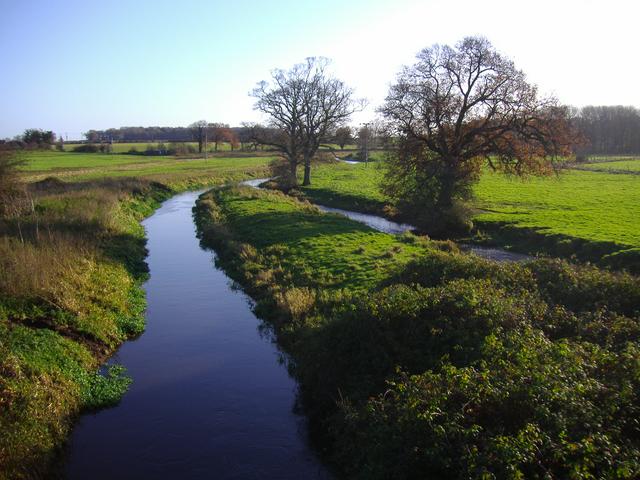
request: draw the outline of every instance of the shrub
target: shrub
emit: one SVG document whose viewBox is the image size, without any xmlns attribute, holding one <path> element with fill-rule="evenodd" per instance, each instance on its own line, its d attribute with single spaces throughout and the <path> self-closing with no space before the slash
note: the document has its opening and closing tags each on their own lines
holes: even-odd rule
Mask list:
<svg viewBox="0 0 640 480">
<path fill-rule="evenodd" d="M 99 147 L 97 145 L 93 144 L 80 144 L 82 145 L 75 146 L 72 151 L 78 153 L 96 153 L 99 151 Z"/>
<path fill-rule="evenodd" d="M 466 367 L 445 366 L 438 372 L 430 371 L 414 376 L 401 373 L 388 384 L 388 389 L 360 407 L 344 403 L 345 427 L 339 431 L 339 452 L 349 459 L 348 477 L 365 479 L 406 478 L 635 478 L 640 473 L 638 427 L 627 422 L 640 413 L 638 399 L 640 351 L 634 346 L 629 348 L 612 370 L 612 355 L 592 346 L 549 341 L 542 333 L 528 328 L 519 329 L 488 336 L 484 342 L 481 361 Z"/>
</svg>

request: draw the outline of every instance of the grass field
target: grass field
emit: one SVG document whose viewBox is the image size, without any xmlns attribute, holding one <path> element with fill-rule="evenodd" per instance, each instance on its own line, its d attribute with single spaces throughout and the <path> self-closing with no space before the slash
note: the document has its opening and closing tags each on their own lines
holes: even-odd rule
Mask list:
<svg viewBox="0 0 640 480">
<path fill-rule="evenodd" d="M 193 159 L 154 156 L 150 157 L 122 155 L 69 153 L 65 152 L 30 152 L 24 156 L 26 162 L 22 167 L 24 180 L 29 181 L 37 181 L 52 176 L 68 181 L 90 180 L 103 178 L 132 177 L 169 182 L 184 181 L 191 179 L 228 176 L 229 180 L 246 176 L 265 175 L 268 164 L 273 157 L 265 156 L 247 157 L 243 156 L 222 158 L 218 157 L 206 159 L 199 158 Z"/>
<path fill-rule="evenodd" d="M 149 147 L 156 148 L 160 142 L 138 142 L 134 143 L 112 143 L 112 153 L 127 153 L 131 150 L 134 149 L 139 152 L 144 152 Z M 209 142 L 207 149 L 210 152 L 219 151 L 217 152 L 232 151 L 231 144 L 224 142 L 219 142 L 217 150 L 215 148 L 215 144 Z M 64 151 L 68 152 L 72 152 L 74 148 L 81 144 L 67 143 L 64 146 Z M 190 146 L 197 151 L 198 146 L 198 142 L 179 142 L 179 143 Z M 338 144 L 327 144 L 320 149 L 322 149 L 329 147 L 336 150 L 341 150 Z M 345 150 L 356 150 L 356 145 L 345 145 Z M 172 142 L 162 142 L 166 147 Z M 236 152 L 239 149 L 235 148 Z"/>
<path fill-rule="evenodd" d="M 112 143 L 112 153 L 126 153 L 133 149 L 137 150 L 139 152 L 144 152 L 147 148 L 149 146 L 155 149 L 159 143 L 163 143 L 167 147 L 171 142 L 137 142 L 135 143 Z M 231 151 L 231 144 L 224 142 L 219 142 L 217 151 Z M 80 144 L 64 144 L 64 151 L 72 152 L 74 148 Z M 190 146 L 197 150 L 198 146 L 198 142 L 178 142 Z M 215 151 L 215 144 L 209 142 L 207 150 L 212 152 Z"/>
<path fill-rule="evenodd" d="M 602 242 L 612 242 L 631 247 L 640 247 L 640 178 L 632 175 L 619 175 L 579 171 L 567 171 L 557 177 L 545 178 L 511 179 L 498 174 L 485 173 L 475 191 L 477 196 L 477 206 L 488 211 L 475 217 L 482 222 L 504 222 L 519 227 L 533 228 L 544 233 L 558 234 Z"/>
<path fill-rule="evenodd" d="M 609 161 L 589 163 L 576 166 L 580 169 L 598 171 L 608 171 L 606 170 L 617 171 L 640 172 L 640 157 L 635 159 L 630 159 L 615 161 Z"/>
<path fill-rule="evenodd" d="M 323 205 L 372 213 L 382 213 L 386 200 L 379 187 L 383 174 L 381 163 L 361 164 L 349 164 L 341 162 L 340 163 L 322 164 L 311 170 L 311 185 L 303 188 L 304 193 L 312 202 Z"/>
<path fill-rule="evenodd" d="M 570 255 L 580 249 L 585 250 L 580 255 L 586 260 L 597 261 L 604 255 L 640 247 L 640 176 L 572 170 L 566 170 L 556 177 L 534 177 L 523 180 L 485 171 L 475 190 L 475 206 L 479 211 L 474 220 L 483 229 L 499 229 L 504 233 L 509 230 L 531 237 L 528 245 L 520 245 L 530 252 L 543 251 L 560 255 Z M 317 166 L 312 172 L 312 186 L 302 188 L 308 199 L 319 204 L 374 213 L 383 213 L 386 201 L 379 188 L 385 171 L 375 164 L 367 166 L 335 163 Z M 561 245 L 549 245 L 543 250 L 536 250 L 536 245 L 541 248 L 540 235 Z M 494 242 L 513 243 L 516 238 L 494 238 Z M 576 239 L 590 246 L 572 244 L 570 239 Z"/>
<path fill-rule="evenodd" d="M 285 268 L 293 273 L 296 279 L 295 284 L 300 287 L 318 286 L 359 290 L 371 288 L 406 263 L 424 253 L 424 248 L 404 242 L 402 238 L 376 231 L 362 224 L 334 214 L 323 214 L 313 206 L 306 207 L 296 200 L 275 192 L 264 192 L 246 187 L 235 190 L 228 190 L 218 193 L 228 225 L 241 237 L 260 250 L 277 246 Z"/>
<path fill-rule="evenodd" d="M 123 165 L 129 165 L 159 162 L 164 159 L 169 159 L 173 157 L 154 157 L 117 155 L 92 153 L 73 153 L 53 151 L 33 151 L 24 153 L 23 157 L 26 163 L 21 168 L 25 171 L 45 171 L 69 169 L 90 169 L 102 167 L 111 167 Z"/>
</svg>

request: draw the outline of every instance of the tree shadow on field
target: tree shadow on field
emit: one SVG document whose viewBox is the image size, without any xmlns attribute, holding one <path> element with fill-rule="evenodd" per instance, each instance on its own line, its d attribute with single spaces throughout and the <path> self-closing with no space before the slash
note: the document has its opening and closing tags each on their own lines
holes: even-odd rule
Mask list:
<svg viewBox="0 0 640 480">
<path fill-rule="evenodd" d="M 316 203 L 337 208 L 355 210 L 359 212 L 370 213 L 380 215 L 384 213 L 385 202 L 374 200 L 362 195 L 347 193 L 339 193 L 328 188 L 312 188 L 308 189 L 302 189 L 306 197 Z"/>
<path fill-rule="evenodd" d="M 352 233 L 369 233 L 374 231 L 369 227 L 336 214 L 330 214 L 310 212 L 265 212 L 246 215 L 243 215 L 241 223 L 230 222 L 232 229 L 240 238 L 244 238 L 258 248 L 263 248 L 275 244 L 296 244 L 305 239 L 322 236 L 328 236 Z"/>
</svg>

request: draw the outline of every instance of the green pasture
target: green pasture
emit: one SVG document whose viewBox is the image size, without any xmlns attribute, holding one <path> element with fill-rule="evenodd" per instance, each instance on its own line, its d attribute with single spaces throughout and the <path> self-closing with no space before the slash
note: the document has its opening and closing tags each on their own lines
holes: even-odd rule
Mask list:
<svg viewBox="0 0 640 480">
<path fill-rule="evenodd" d="M 160 143 L 164 144 L 166 146 L 174 142 L 163 142 L 155 141 L 153 142 L 132 142 L 118 143 L 114 142 L 112 145 L 112 153 L 127 153 L 133 149 L 139 152 L 143 152 L 148 148 L 156 149 Z M 207 145 L 207 150 L 210 152 L 221 151 L 232 151 L 230 142 L 219 142 L 216 151 L 215 143 L 209 141 Z M 68 152 L 72 152 L 74 148 L 79 146 L 81 144 L 73 143 L 66 143 L 64 146 L 64 151 Z M 341 150 L 339 145 L 335 144 L 324 144 L 320 149 L 331 149 L 339 151 Z M 175 142 L 177 143 L 190 146 L 197 150 L 198 146 L 198 142 Z M 352 144 L 350 145 L 345 145 L 344 151 L 354 150 L 358 147 Z M 237 151 L 238 147 L 232 150 Z"/>
<path fill-rule="evenodd" d="M 162 143 L 167 147 L 171 142 L 139 142 L 117 143 L 112 143 L 112 153 L 126 153 L 133 149 L 139 152 L 144 152 L 148 147 L 152 149 L 157 149 L 158 145 Z M 226 142 L 219 142 L 218 145 L 217 151 L 231 151 L 231 145 Z M 80 144 L 72 144 L 68 143 L 64 145 L 64 150 L 71 152 L 76 147 Z M 177 142 L 177 143 L 189 145 L 197 150 L 198 146 L 198 142 Z M 212 142 L 208 142 L 207 150 L 211 152 L 215 152 L 215 144 Z"/>
<path fill-rule="evenodd" d="M 607 161 L 590 163 L 578 166 L 578 168 L 587 170 L 600 171 L 640 172 L 640 158 L 636 158 L 634 159 L 629 159 L 617 161 Z"/>
<path fill-rule="evenodd" d="M 337 214 L 324 214 L 312 206 L 307 205 L 277 192 L 259 191 L 246 187 L 216 192 L 218 202 L 222 205 L 227 224 L 238 236 L 263 252 L 277 251 L 285 269 L 293 272 L 295 286 L 365 289 L 371 288 L 389 276 L 407 262 L 424 254 L 426 248 L 414 243 L 408 243 L 405 238 L 378 232 L 364 225 Z"/>
<path fill-rule="evenodd" d="M 383 174 L 381 163 L 363 164 L 350 164 L 339 162 L 328 164 L 321 164 L 312 169 L 311 176 L 311 186 L 302 187 L 306 197 L 314 203 L 340 208 L 372 213 L 381 213 L 385 203 L 385 198 L 379 189 Z"/>
<path fill-rule="evenodd" d="M 266 174 L 266 167 L 273 157 L 258 156 L 254 157 L 218 157 L 205 159 L 201 158 L 192 159 L 167 156 L 145 156 L 58 152 L 30 152 L 24 155 L 25 163 L 22 167 L 26 181 L 37 181 L 50 176 L 55 176 L 67 181 L 91 180 L 109 177 L 134 177 L 152 179 L 158 179 L 163 176 L 175 179 L 189 177 L 224 176 L 228 174 L 257 173 Z"/>
<path fill-rule="evenodd" d="M 508 223 L 513 226 L 531 228 L 545 234 L 559 234 L 592 241 L 614 242 L 623 246 L 640 247 L 640 176 L 569 170 L 557 176 L 520 179 L 486 171 L 475 188 L 475 205 L 479 210 L 476 220 L 489 223 Z M 312 185 L 302 189 L 311 201 L 330 206 L 367 212 L 381 212 L 387 201 L 380 191 L 379 186 L 384 176 L 384 170 L 376 165 L 369 165 L 336 163 L 321 165 L 312 170 Z"/>
<path fill-rule="evenodd" d="M 559 234 L 594 241 L 614 242 L 626 246 L 640 247 L 640 177 L 633 175 L 621 175 L 581 171 L 567 171 L 556 177 L 534 177 L 523 180 L 489 172 L 484 173 L 475 191 L 477 197 L 476 206 L 484 211 L 475 218 L 483 222 L 505 222 L 517 227 L 528 227 L 546 234 Z"/>
<path fill-rule="evenodd" d="M 91 153 L 74 153 L 54 151 L 28 151 L 21 155 L 25 162 L 21 167 L 22 170 L 29 171 L 46 171 L 67 169 L 92 168 L 110 167 L 158 162 L 164 159 L 170 159 L 172 157 L 115 155 L 111 154 Z"/>
</svg>

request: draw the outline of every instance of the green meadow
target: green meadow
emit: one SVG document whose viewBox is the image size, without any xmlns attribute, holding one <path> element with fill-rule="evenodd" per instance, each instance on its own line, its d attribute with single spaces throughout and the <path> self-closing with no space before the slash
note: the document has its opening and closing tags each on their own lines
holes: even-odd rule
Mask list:
<svg viewBox="0 0 640 480">
<path fill-rule="evenodd" d="M 475 189 L 475 207 L 479 210 L 474 220 L 483 225 L 509 225 L 510 227 L 532 229 L 544 235 L 561 235 L 596 242 L 609 242 L 617 244 L 622 248 L 640 248 L 640 176 L 569 170 L 564 170 L 557 176 L 520 179 L 485 171 Z M 369 212 L 381 212 L 386 202 L 379 188 L 385 171 L 376 164 L 370 165 L 335 163 L 318 166 L 312 173 L 312 186 L 302 188 L 305 194 L 311 201 L 339 208 L 347 208 Z"/>
<path fill-rule="evenodd" d="M 406 238 L 378 232 L 364 225 L 337 214 L 323 214 L 313 205 L 301 203 L 278 192 L 265 192 L 246 187 L 219 191 L 216 197 L 223 207 L 226 224 L 257 249 L 275 249 L 284 260 L 283 267 L 292 272 L 295 278 L 295 284 L 302 287 L 315 286 L 361 290 L 370 289 L 410 260 L 414 260 L 424 253 L 424 248 L 411 242 L 407 243 Z"/>
<path fill-rule="evenodd" d="M 144 152 L 147 148 L 156 149 L 160 143 L 155 141 L 153 142 L 131 142 L 115 143 L 111 144 L 112 148 L 112 153 L 127 153 L 133 150 L 139 152 Z M 216 150 L 215 143 L 209 141 L 207 145 L 207 151 L 212 152 L 238 151 L 236 146 L 233 150 L 230 143 L 226 142 L 219 142 Z M 73 149 L 82 144 L 76 143 L 64 143 L 64 151 L 73 153 Z M 342 150 L 338 144 L 324 144 L 320 149 L 333 149 L 338 151 Z M 198 142 L 178 142 L 178 143 L 192 148 L 197 152 Z M 345 146 L 344 151 L 356 150 L 356 145 L 351 144 Z M 160 142 L 167 146 L 172 142 Z"/>
<path fill-rule="evenodd" d="M 131 177 L 168 182 L 184 181 L 227 176 L 231 179 L 236 178 L 236 173 L 247 176 L 253 176 L 257 174 L 266 175 L 267 167 L 273 156 L 246 156 L 199 158 L 184 158 L 169 156 L 140 156 L 88 153 L 46 152 L 30 152 L 24 155 L 25 162 L 22 166 L 23 178 L 27 181 L 38 181 L 51 176 L 67 181 L 79 181 L 123 177 Z"/>
<path fill-rule="evenodd" d="M 152 149 L 156 149 L 160 142 L 155 142 L 133 142 L 115 143 L 111 144 L 113 153 L 127 153 L 133 150 L 140 152 L 144 152 L 149 147 Z M 231 145 L 226 142 L 219 142 L 216 151 L 214 142 L 208 142 L 208 146 L 207 150 L 211 152 L 218 151 L 231 151 Z M 81 144 L 71 143 L 66 143 L 63 150 L 72 152 L 74 148 L 79 146 Z M 198 147 L 198 142 L 179 142 L 180 144 L 192 147 L 196 152 Z M 167 147 L 171 142 L 161 142 Z"/>
<path fill-rule="evenodd" d="M 620 175 L 578 171 L 565 171 L 557 177 L 533 177 L 522 180 L 488 172 L 484 174 L 476 189 L 477 206 L 483 210 L 476 218 L 483 222 L 504 222 L 517 227 L 533 228 L 543 233 L 559 234 L 596 241 L 613 242 L 625 246 L 640 247 L 640 177 L 629 175 Z"/>
<path fill-rule="evenodd" d="M 601 171 L 640 172 L 640 158 L 636 158 L 632 159 L 628 159 L 615 161 L 593 162 L 595 163 L 580 164 L 577 168 L 586 170 Z"/>
</svg>

